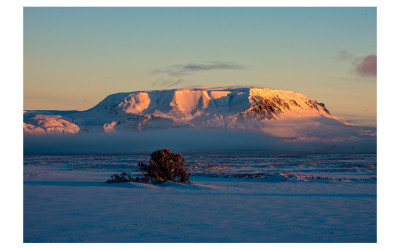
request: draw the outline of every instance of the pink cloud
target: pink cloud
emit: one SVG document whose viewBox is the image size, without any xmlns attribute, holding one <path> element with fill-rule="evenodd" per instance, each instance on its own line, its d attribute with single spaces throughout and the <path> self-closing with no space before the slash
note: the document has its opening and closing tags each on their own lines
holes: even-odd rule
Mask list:
<svg viewBox="0 0 400 250">
<path fill-rule="evenodd" d="M 355 71 L 355 73 L 362 77 L 371 77 L 376 78 L 377 74 L 377 56 L 375 55 L 369 55 L 365 57 L 358 59 L 354 61 Z"/>
</svg>

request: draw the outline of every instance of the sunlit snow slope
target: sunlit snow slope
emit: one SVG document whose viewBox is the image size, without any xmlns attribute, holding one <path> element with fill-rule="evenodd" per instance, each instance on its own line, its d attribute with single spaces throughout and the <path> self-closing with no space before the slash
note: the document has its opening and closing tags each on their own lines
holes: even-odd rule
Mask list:
<svg viewBox="0 0 400 250">
<path fill-rule="evenodd" d="M 69 134 L 99 132 L 109 133 L 128 132 L 157 129 L 187 128 L 261 131 L 266 134 L 297 141 L 318 139 L 331 140 L 336 140 L 337 135 L 346 136 L 370 135 L 374 136 L 374 131 L 358 128 L 343 118 L 330 115 L 324 104 L 296 92 L 261 88 L 201 88 L 197 89 L 182 89 L 143 91 L 113 94 L 107 97 L 91 109 L 84 111 L 24 111 L 24 134 L 43 134 L 58 133 Z"/>
</svg>

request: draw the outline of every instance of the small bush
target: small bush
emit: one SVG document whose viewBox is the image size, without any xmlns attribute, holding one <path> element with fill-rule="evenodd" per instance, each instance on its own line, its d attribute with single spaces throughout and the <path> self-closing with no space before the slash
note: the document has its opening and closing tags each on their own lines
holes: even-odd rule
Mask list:
<svg viewBox="0 0 400 250">
<path fill-rule="evenodd" d="M 115 174 L 110 177 L 105 183 L 137 182 L 151 182 L 157 184 L 159 184 L 166 181 L 170 181 L 178 183 L 190 183 L 190 178 L 191 174 L 183 167 L 186 161 L 182 155 L 178 153 L 173 153 L 168 149 L 161 149 L 154 152 L 150 155 L 151 159 L 148 165 L 140 162 L 138 164 L 142 172 L 142 177 L 133 177 L 130 172 L 123 172 L 119 174 Z"/>
<path fill-rule="evenodd" d="M 134 178 L 134 176 L 133 178 L 130 172 L 123 172 L 120 174 L 115 174 L 110 177 L 111 178 L 107 180 L 106 183 L 116 183 L 127 182 L 131 182 L 138 181 L 138 177 Z"/>
<path fill-rule="evenodd" d="M 138 163 L 142 171 L 143 181 L 149 181 L 155 183 L 161 183 L 166 181 L 170 181 L 180 183 L 190 183 L 190 175 L 184 167 L 186 160 L 181 154 L 177 153 L 173 153 L 168 149 L 160 149 L 156 151 L 151 154 L 151 159 L 148 165 L 141 162 Z"/>
</svg>

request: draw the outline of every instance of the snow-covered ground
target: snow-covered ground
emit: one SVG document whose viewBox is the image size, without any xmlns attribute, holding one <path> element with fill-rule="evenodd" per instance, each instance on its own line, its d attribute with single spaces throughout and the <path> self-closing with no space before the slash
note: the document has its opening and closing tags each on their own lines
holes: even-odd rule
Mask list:
<svg viewBox="0 0 400 250">
<path fill-rule="evenodd" d="M 136 183 L 106 184 L 105 182 L 111 174 L 125 170 L 132 170 L 137 173 L 137 161 L 148 161 L 148 155 L 24 155 L 24 242 L 376 242 L 376 154 L 320 154 L 311 155 L 186 155 L 188 167 L 193 174 L 191 184 L 166 183 L 159 185 Z"/>
</svg>

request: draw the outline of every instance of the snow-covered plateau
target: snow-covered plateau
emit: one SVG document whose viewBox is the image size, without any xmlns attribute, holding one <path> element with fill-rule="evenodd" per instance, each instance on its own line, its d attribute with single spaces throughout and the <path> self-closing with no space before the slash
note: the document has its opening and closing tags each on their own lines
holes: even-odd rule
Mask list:
<svg viewBox="0 0 400 250">
<path fill-rule="evenodd" d="M 140 91 L 111 94 L 94 107 L 85 111 L 28 110 L 24 111 L 25 153 L 48 153 L 57 149 L 59 153 L 116 153 L 149 152 L 155 148 L 143 148 L 146 141 L 157 141 L 162 146 L 185 150 L 189 152 L 204 152 L 210 149 L 209 145 L 221 144 L 220 148 L 236 145 L 246 145 L 245 149 L 251 148 L 251 152 L 271 152 L 275 149 L 279 152 L 335 152 L 339 147 L 341 152 L 376 152 L 376 129 L 356 126 L 344 118 L 331 115 L 324 104 L 296 92 L 261 88 L 199 88 L 195 89 L 183 89 Z M 88 145 L 84 151 L 71 151 L 72 145 L 66 150 L 54 147 L 61 138 L 45 139 L 40 135 L 74 135 L 75 147 L 88 141 L 99 140 L 93 145 Z M 126 147 L 113 151 L 99 147 L 113 140 L 109 136 L 103 141 L 104 135 L 119 135 L 124 134 L 112 148 L 118 148 L 123 144 L 124 138 L 130 138 L 128 144 L 138 142 L 142 147 Z M 199 145 L 195 148 L 181 143 L 190 138 Z M 46 147 L 41 151 L 37 142 L 44 144 L 49 140 Z M 63 145 L 73 140 L 64 138 Z M 246 142 L 246 138 L 255 138 L 250 141 Z M 173 140 L 178 145 L 170 145 Z M 157 140 L 152 137 L 158 133 Z M 94 140 L 90 135 L 96 135 Z M 237 141 L 232 142 L 236 137 Z M 207 141 L 202 142 L 207 137 Z"/>
</svg>

